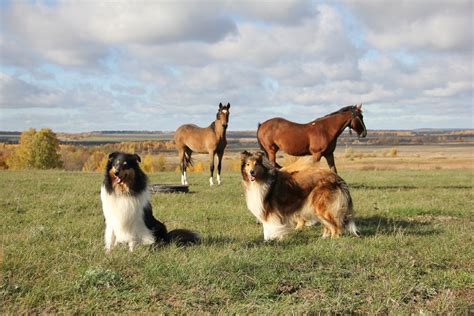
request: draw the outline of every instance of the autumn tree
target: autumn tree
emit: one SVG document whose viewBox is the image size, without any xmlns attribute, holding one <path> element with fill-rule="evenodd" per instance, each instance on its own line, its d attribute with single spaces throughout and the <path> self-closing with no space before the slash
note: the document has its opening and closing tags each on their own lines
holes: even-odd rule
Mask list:
<svg viewBox="0 0 474 316">
<path fill-rule="evenodd" d="M 50 129 L 44 128 L 39 131 L 31 128 L 21 134 L 19 144 L 13 153 L 9 158 L 7 162 L 8 166 L 13 169 L 46 169 L 61 168 L 63 164 L 60 158 L 59 147 L 59 142 L 55 133 Z"/>
<path fill-rule="evenodd" d="M 57 138 L 55 133 L 50 129 L 43 128 L 35 134 L 33 145 L 34 168 L 39 169 L 48 169 L 61 168 L 63 164 L 60 158 L 60 154 L 59 141 Z"/>
</svg>

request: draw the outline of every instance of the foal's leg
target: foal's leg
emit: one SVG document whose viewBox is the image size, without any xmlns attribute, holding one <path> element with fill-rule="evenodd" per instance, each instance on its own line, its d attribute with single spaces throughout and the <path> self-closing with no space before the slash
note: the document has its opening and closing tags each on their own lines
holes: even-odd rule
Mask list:
<svg viewBox="0 0 474 316">
<path fill-rule="evenodd" d="M 211 152 L 209 152 L 210 166 L 210 176 L 209 180 L 210 186 L 213 186 L 214 184 L 213 180 L 214 164 L 214 158 L 215 152 L 213 151 Z"/>
<path fill-rule="evenodd" d="M 325 157 L 327 161 L 328 165 L 333 172 L 337 174 L 337 170 L 335 164 L 334 155 L 332 152 L 331 154 L 327 154 Z"/>
<path fill-rule="evenodd" d="M 218 185 L 221 185 L 221 174 L 222 160 L 224 152 L 224 151 L 217 153 L 218 159 L 218 173 L 217 177 Z"/>
<path fill-rule="evenodd" d="M 179 149 L 179 157 L 181 173 L 181 181 L 182 185 L 186 185 L 188 184 L 187 180 L 186 171 L 186 165 L 185 152 L 184 147 L 183 149 Z"/>
</svg>

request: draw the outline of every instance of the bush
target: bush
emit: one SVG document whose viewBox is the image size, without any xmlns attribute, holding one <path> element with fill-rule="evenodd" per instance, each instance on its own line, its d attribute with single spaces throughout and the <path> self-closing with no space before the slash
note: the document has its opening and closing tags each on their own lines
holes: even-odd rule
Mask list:
<svg viewBox="0 0 474 316">
<path fill-rule="evenodd" d="M 64 165 L 64 169 L 70 171 L 78 171 L 82 170 L 84 165 L 88 159 L 91 154 L 87 147 L 71 145 L 60 145 L 61 151 L 61 157 Z"/>
<path fill-rule="evenodd" d="M 141 162 L 141 167 L 146 173 L 161 172 L 165 171 L 166 169 L 166 160 L 165 155 L 161 154 L 157 156 L 156 157 L 150 154 L 147 154 L 143 159 L 142 164 Z"/>
<path fill-rule="evenodd" d="M 82 166 L 82 171 L 101 171 L 105 170 L 108 158 L 108 154 L 100 151 L 95 151 L 87 160 L 83 167 Z"/>
<path fill-rule="evenodd" d="M 397 157 L 398 153 L 398 151 L 396 147 L 392 147 L 391 149 L 384 152 L 383 155 L 385 157 Z"/>
</svg>

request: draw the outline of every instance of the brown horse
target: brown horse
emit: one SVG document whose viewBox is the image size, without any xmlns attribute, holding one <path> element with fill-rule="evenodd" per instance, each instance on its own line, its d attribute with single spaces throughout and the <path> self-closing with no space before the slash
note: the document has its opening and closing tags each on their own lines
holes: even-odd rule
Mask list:
<svg viewBox="0 0 474 316">
<path fill-rule="evenodd" d="M 225 148 L 227 144 L 226 135 L 227 125 L 228 127 L 230 103 L 224 106 L 220 102 L 216 118 L 208 127 L 204 128 L 199 127 L 193 124 L 186 124 L 181 126 L 176 130 L 174 138 L 179 154 L 181 173 L 181 181 L 184 186 L 188 184 L 186 172 L 186 167 L 192 163 L 191 156 L 193 152 L 202 153 L 208 153 L 210 161 L 210 177 L 209 181 L 211 186 L 213 185 L 214 161 L 215 154 L 217 154 L 218 160 L 218 172 L 217 179 L 219 186 L 221 183 L 221 164 Z"/>
<path fill-rule="evenodd" d="M 348 127 L 356 131 L 359 137 L 366 137 L 367 131 L 363 119 L 361 104 L 353 106 L 348 106 L 306 124 L 300 124 L 289 121 L 282 118 L 273 118 L 266 121 L 258 126 L 257 137 L 261 149 L 265 151 L 270 161 L 276 166 L 276 152 L 280 149 L 290 155 L 298 156 L 311 155 L 318 161 L 324 156 L 331 170 L 337 173 L 333 153 L 336 147 L 337 139 L 340 134 Z"/>
</svg>

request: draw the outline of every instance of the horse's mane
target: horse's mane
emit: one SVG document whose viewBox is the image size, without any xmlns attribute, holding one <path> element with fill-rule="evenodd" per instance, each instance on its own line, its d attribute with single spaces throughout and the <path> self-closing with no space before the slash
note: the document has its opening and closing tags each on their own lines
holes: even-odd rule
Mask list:
<svg viewBox="0 0 474 316">
<path fill-rule="evenodd" d="M 210 125 L 209 127 L 214 131 L 215 131 L 215 121 L 213 121 Z"/>
<path fill-rule="evenodd" d="M 336 114 L 344 113 L 350 111 L 352 111 L 355 106 L 353 105 L 349 106 L 347 106 L 340 109 L 339 110 L 326 115 L 318 118 L 312 121 L 313 122 L 315 122 L 323 119 Z"/>
<path fill-rule="evenodd" d="M 349 105 L 351 106 L 347 106 L 342 108 L 337 111 L 331 113 L 324 116 L 322 117 L 325 117 L 337 114 L 346 112 L 351 111 L 352 111 L 355 106 L 353 105 Z"/>
</svg>

